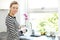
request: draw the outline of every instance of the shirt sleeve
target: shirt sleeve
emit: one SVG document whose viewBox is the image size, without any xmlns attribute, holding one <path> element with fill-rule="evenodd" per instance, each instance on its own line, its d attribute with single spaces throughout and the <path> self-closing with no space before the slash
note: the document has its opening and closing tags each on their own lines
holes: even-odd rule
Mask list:
<svg viewBox="0 0 60 40">
<path fill-rule="evenodd" d="M 6 26 L 7 24 L 7 29 L 9 34 L 14 37 L 17 36 L 17 32 L 14 24 L 14 20 L 11 20 L 7 21 L 7 22 Z"/>
<path fill-rule="evenodd" d="M 6 23 L 7 29 L 9 29 L 9 31 L 13 32 L 15 28 L 14 21 L 12 20 L 7 20 Z"/>
</svg>

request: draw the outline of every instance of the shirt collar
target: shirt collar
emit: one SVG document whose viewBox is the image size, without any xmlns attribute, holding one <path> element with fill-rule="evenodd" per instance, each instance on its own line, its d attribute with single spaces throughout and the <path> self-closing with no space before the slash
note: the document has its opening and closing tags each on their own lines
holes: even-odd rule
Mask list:
<svg viewBox="0 0 60 40">
<path fill-rule="evenodd" d="M 15 18 L 17 17 L 14 16 L 10 16 L 12 15 L 8 14 L 10 17 Z"/>
</svg>

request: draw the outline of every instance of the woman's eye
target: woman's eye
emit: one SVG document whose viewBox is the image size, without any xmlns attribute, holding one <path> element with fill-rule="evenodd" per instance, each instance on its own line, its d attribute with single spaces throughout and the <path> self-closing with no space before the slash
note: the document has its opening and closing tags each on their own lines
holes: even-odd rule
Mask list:
<svg viewBox="0 0 60 40">
<path fill-rule="evenodd" d="M 12 8 L 15 9 L 15 7 Z"/>
<path fill-rule="evenodd" d="M 18 9 L 17 7 L 16 9 Z"/>
<path fill-rule="evenodd" d="M 13 9 L 18 9 L 18 7 L 16 8 L 17 7 L 13 7 Z"/>
</svg>

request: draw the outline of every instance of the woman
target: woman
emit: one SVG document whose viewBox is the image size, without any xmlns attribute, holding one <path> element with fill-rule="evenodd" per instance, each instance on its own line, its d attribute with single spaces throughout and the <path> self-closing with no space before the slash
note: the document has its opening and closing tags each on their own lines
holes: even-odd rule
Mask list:
<svg viewBox="0 0 60 40">
<path fill-rule="evenodd" d="M 6 23 L 8 35 L 7 40 L 19 40 L 18 29 L 19 29 L 19 25 L 17 21 L 15 16 L 14 16 L 18 11 L 18 3 L 15 1 L 13 1 L 10 5 L 10 9 L 9 13 L 6 18 Z"/>
</svg>

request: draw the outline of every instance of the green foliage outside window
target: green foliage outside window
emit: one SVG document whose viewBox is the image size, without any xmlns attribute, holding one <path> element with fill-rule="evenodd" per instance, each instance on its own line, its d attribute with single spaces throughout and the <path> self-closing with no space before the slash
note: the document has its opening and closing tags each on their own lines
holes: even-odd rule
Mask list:
<svg viewBox="0 0 60 40">
<path fill-rule="evenodd" d="M 56 13 L 51 14 L 54 16 L 49 17 L 45 20 L 44 20 L 39 23 L 39 27 L 37 28 L 39 28 L 39 32 L 43 35 L 47 32 L 46 31 L 45 27 L 48 25 L 50 29 L 50 27 L 51 25 L 53 29 L 54 27 L 56 32 L 58 31 L 58 14 Z"/>
</svg>

